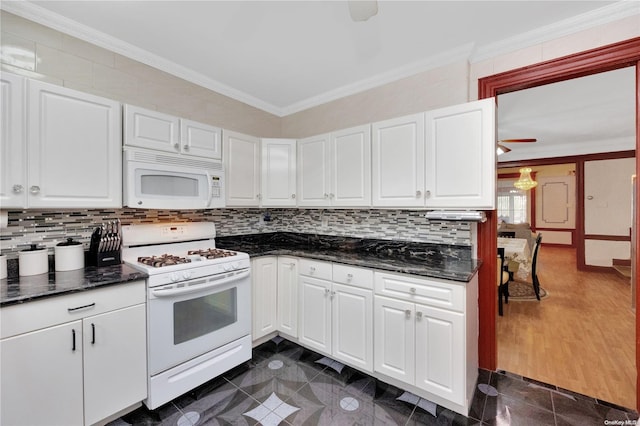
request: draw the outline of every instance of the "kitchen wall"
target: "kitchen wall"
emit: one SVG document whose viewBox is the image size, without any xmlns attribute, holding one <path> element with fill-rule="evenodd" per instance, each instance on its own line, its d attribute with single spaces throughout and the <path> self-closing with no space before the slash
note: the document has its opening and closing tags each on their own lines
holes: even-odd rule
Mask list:
<svg viewBox="0 0 640 426">
<path fill-rule="evenodd" d="M 181 79 L 136 61 L 4 11 L 0 11 L 0 37 L 2 70 L 7 71 L 105 97 L 224 128 L 263 137 L 278 137 L 281 133 L 281 118 Z"/>
<path fill-rule="evenodd" d="M 52 252 L 55 245 L 69 237 L 82 241 L 87 250 L 91 233 L 96 226 L 109 220 L 120 219 L 123 224 L 177 221 L 213 221 L 216 225 L 217 236 L 222 236 L 281 231 L 324 234 L 329 235 L 453 244 L 471 246 L 475 224 L 466 222 L 426 220 L 425 211 L 356 209 L 334 210 L 292 209 L 257 209 L 230 209 L 178 211 L 128 209 L 106 210 L 73 210 L 53 212 L 45 211 L 10 211 L 8 225 L 0 234 L 0 250 L 10 258 L 17 257 L 17 252 L 34 243 L 47 246 Z M 265 222 L 265 213 L 270 215 Z"/>
</svg>

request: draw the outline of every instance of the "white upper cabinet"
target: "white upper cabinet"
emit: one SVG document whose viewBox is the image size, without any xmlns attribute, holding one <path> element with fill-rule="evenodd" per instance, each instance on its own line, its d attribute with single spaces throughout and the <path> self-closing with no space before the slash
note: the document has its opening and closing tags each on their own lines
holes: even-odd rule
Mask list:
<svg viewBox="0 0 640 426">
<path fill-rule="evenodd" d="M 223 142 L 224 160 L 227 184 L 226 199 L 226 205 L 229 207 L 235 206 L 256 207 L 260 206 L 260 139 L 255 137 L 231 131 L 224 130 L 223 135 Z"/>
<path fill-rule="evenodd" d="M 492 97 L 487 99 L 426 112 L 425 116 L 426 154 L 426 206 L 433 208 L 457 208 L 494 209 L 496 204 L 496 134 L 495 101 Z"/>
<path fill-rule="evenodd" d="M 221 129 L 213 126 L 185 119 L 180 119 L 180 138 L 182 153 L 187 154 L 215 159 L 222 160 L 222 152 Z"/>
<path fill-rule="evenodd" d="M 424 155 L 424 113 L 421 113 L 374 123 L 372 127 L 372 178 L 373 206 L 406 206 L 424 207 L 424 201 L 425 168 Z"/>
<path fill-rule="evenodd" d="M 367 124 L 335 132 L 331 134 L 332 176 L 332 191 L 329 195 L 333 206 L 371 206 L 371 126 Z"/>
<path fill-rule="evenodd" d="M 120 103 L 111 100 L 34 80 L 28 80 L 28 140 L 27 163 L 28 185 L 27 207 L 40 208 L 76 208 L 122 207 L 122 160 Z"/>
<path fill-rule="evenodd" d="M 261 176 L 261 192 L 262 196 L 261 201 L 262 206 L 296 206 L 296 140 L 288 139 L 262 139 L 261 144 L 261 157 L 262 161 Z"/>
<path fill-rule="evenodd" d="M 0 207 L 5 208 L 20 208 L 26 206 L 26 189 L 27 183 L 26 168 L 25 111 L 25 91 L 26 81 L 23 77 L 3 72 L 0 76 L 0 112 L 1 116 L 0 137 Z"/>
<path fill-rule="evenodd" d="M 124 105 L 124 144 L 130 146 L 136 146 L 156 150 L 160 150 L 170 152 L 180 152 L 180 146 L 179 139 L 180 135 L 179 118 L 166 114 L 130 105 Z"/>
<path fill-rule="evenodd" d="M 303 139 L 298 141 L 297 164 L 298 173 L 297 182 L 298 206 L 305 207 L 325 207 L 330 205 L 331 181 L 331 134 L 325 134 Z"/>
<path fill-rule="evenodd" d="M 221 129 L 216 127 L 131 105 L 124 105 L 124 145 L 133 146 L 157 150 L 197 156 L 214 159 L 222 159 L 221 144 Z"/>
<path fill-rule="evenodd" d="M 298 206 L 313 207 L 347 206 L 360 207 L 367 207 L 371 205 L 371 133 L 369 124 L 300 140 L 298 148 L 298 189 L 299 197 Z"/>
<path fill-rule="evenodd" d="M 373 207 L 413 207 L 465 209 L 495 209 L 495 172 L 496 168 L 495 147 L 495 106 L 493 98 L 378 122 L 372 125 L 373 139 L 372 169 Z"/>
</svg>

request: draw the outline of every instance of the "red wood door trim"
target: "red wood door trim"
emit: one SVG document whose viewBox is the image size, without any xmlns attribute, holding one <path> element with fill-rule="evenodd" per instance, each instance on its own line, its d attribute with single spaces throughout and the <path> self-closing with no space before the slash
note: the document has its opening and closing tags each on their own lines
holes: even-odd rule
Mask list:
<svg viewBox="0 0 640 426">
<path fill-rule="evenodd" d="M 640 37 L 639 37 L 532 65 L 479 79 L 478 84 L 479 99 L 494 97 L 500 94 L 602 72 L 634 65 L 636 66 L 636 152 L 640 152 L 640 93 L 638 87 L 640 83 Z M 478 257 L 485 261 L 479 272 L 479 323 L 480 327 L 479 344 L 479 363 L 482 368 L 493 370 L 497 369 L 496 308 L 497 291 L 496 286 L 496 270 L 492 266 L 497 252 L 496 227 L 497 214 L 494 210 L 485 223 L 479 224 L 478 229 L 479 240 L 478 249 Z M 636 364 L 640 366 L 640 314 L 636 318 Z M 640 250 L 636 250 L 635 265 L 640 266 Z M 640 177 L 640 163 L 636 155 L 636 172 Z M 636 209 L 636 224 L 640 224 L 640 209 Z M 640 232 L 636 239 L 636 247 L 640 242 Z M 638 306 L 640 306 L 640 292 L 638 292 Z M 640 397 L 636 406 L 640 408 Z M 640 390 L 640 378 L 638 378 L 638 387 Z"/>
</svg>

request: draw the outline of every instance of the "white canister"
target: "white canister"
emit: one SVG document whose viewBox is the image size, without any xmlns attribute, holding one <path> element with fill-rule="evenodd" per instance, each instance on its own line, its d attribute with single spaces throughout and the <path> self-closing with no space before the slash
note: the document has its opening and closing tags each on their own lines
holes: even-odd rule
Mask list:
<svg viewBox="0 0 640 426">
<path fill-rule="evenodd" d="M 19 252 L 19 276 L 27 276 L 43 274 L 48 272 L 48 256 L 46 248 L 39 247 L 35 244 L 32 244 L 30 249 L 24 250 Z"/>
<path fill-rule="evenodd" d="M 54 248 L 54 253 L 55 271 L 67 271 L 80 269 L 84 269 L 84 252 L 82 243 L 75 241 L 71 238 L 68 238 L 66 242 L 57 244 Z"/>
<path fill-rule="evenodd" d="M 3 279 L 7 278 L 7 260 L 6 255 L 0 255 L 0 279 Z"/>
</svg>

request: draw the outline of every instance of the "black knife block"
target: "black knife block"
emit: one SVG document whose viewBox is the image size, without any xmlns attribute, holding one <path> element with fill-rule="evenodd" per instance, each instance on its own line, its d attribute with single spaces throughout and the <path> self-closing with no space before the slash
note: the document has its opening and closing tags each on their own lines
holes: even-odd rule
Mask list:
<svg viewBox="0 0 640 426">
<path fill-rule="evenodd" d="M 100 236 L 99 232 L 94 232 L 91 237 L 88 262 L 90 265 L 99 267 L 106 266 L 121 264 L 122 262 L 121 253 L 120 249 L 112 251 L 107 251 L 99 252 Z"/>
</svg>

